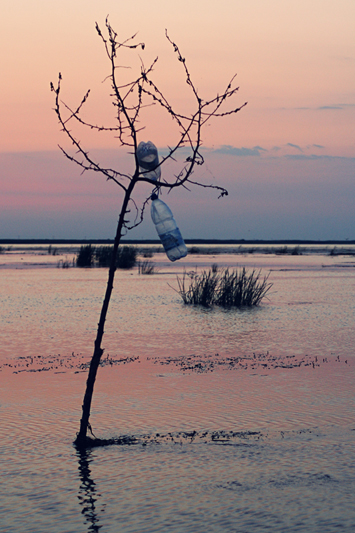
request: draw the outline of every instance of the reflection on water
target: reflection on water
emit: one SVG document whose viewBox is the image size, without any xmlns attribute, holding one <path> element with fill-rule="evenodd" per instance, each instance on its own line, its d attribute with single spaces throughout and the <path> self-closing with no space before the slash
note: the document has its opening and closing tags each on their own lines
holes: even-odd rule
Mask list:
<svg viewBox="0 0 355 533">
<path fill-rule="evenodd" d="M 310 430 L 285 432 L 266 435 L 258 440 L 246 438 L 242 441 L 229 443 L 208 443 L 194 442 L 181 445 L 164 444 L 133 447 L 113 447 L 107 450 L 97 450 L 92 462 L 102 490 L 99 497 L 107 505 L 101 516 L 103 531 L 146 532 L 195 532 L 214 531 L 279 532 L 310 531 L 318 533 L 341 530 L 350 533 L 355 524 L 355 515 L 353 507 L 354 471 L 354 441 L 349 431 L 328 429 L 328 431 Z M 97 527 L 95 510 L 92 516 L 90 503 L 85 505 Z M 87 531 L 96 531 L 92 527 L 89 517 Z M 94 503 L 97 509 L 98 497 Z"/>
<path fill-rule="evenodd" d="M 118 532 L 226 532 L 233 531 L 290 533 L 295 531 L 334 532 L 340 529 L 350 533 L 355 525 L 353 498 L 355 486 L 354 366 L 334 360 L 314 368 L 275 369 L 266 373 L 243 370 L 218 370 L 206 373 L 182 372 L 174 366 L 135 361 L 126 365 L 100 368 L 94 401 L 92 423 L 101 436 L 149 434 L 149 438 L 135 446 L 116 446 L 91 450 L 79 455 L 71 444 L 79 421 L 85 374 L 24 373 L 18 374 L 3 371 L 0 401 L 3 433 L 1 452 L 2 475 L 0 509 L 5 531 L 11 533 L 26 531 L 37 533 Z M 189 432 L 191 438 L 181 438 L 181 431 Z"/>
<path fill-rule="evenodd" d="M 90 466 L 92 450 L 78 450 L 77 452 L 79 468 L 79 474 L 81 483 L 80 485 L 78 498 L 79 502 L 82 507 L 82 513 L 85 517 L 88 524 L 88 531 L 96 533 L 100 530 L 102 526 L 99 523 L 97 508 L 97 499 L 101 495 L 97 493 L 96 485 L 91 476 Z"/>
<path fill-rule="evenodd" d="M 354 531 L 355 451 L 354 267 L 341 267 L 342 258 L 301 257 L 248 257 L 249 265 L 269 269 L 274 291 L 259 309 L 238 311 L 206 310 L 184 307 L 170 286 L 183 267 L 162 265 L 158 275 L 142 277 L 135 272 L 118 272 L 105 338 L 105 365 L 99 369 L 91 421 L 95 434 L 101 437 L 137 436 L 137 446 L 115 446 L 78 453 L 71 445 L 78 427 L 86 376 L 85 364 L 90 356 L 107 273 L 100 270 L 58 269 L 0 270 L 0 317 L 3 325 L 0 358 L 0 409 L 2 425 L 0 508 L 2 529 L 8 533 L 157 532 L 188 533 L 244 531 L 280 533 Z M 187 257 L 188 269 L 217 258 Z M 232 264 L 233 257 L 218 256 L 220 264 Z"/>
<path fill-rule="evenodd" d="M 265 256 L 254 256 L 245 260 L 258 268 L 262 263 L 266 271 L 271 268 L 270 280 L 274 284 L 271 292 L 260 308 L 245 310 L 204 310 L 183 306 L 179 297 L 169 285 L 176 286 L 176 274 L 182 267 L 173 266 L 152 276 L 138 276 L 136 271 L 118 272 L 104 336 L 105 353 L 115 358 L 160 355 L 198 355 L 219 353 L 223 355 L 247 355 L 269 351 L 273 355 L 307 354 L 314 356 L 338 355 L 342 357 L 352 356 L 355 342 L 355 308 L 353 295 L 354 268 L 336 268 L 332 258 L 307 257 L 283 258 L 283 263 L 277 263 L 278 258 L 271 258 L 267 268 Z M 90 358 L 106 281 L 106 272 L 100 269 L 90 270 L 82 269 L 0 270 L 0 291 L 1 297 L 0 318 L 3 325 L 1 358 L 30 357 L 53 355 L 67 357 L 74 353 Z M 221 264 L 233 264 L 233 256 L 221 256 Z M 330 268 L 321 268 L 324 261 Z M 288 268 L 280 270 L 287 263 Z"/>
</svg>

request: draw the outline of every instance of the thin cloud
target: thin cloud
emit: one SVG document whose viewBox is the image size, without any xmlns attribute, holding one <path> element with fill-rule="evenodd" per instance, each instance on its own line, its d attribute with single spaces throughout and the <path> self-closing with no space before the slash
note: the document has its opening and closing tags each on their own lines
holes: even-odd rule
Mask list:
<svg viewBox="0 0 355 533">
<path fill-rule="evenodd" d="M 335 56 L 335 59 L 348 62 L 353 62 L 355 61 L 355 57 L 351 56 Z"/>
<path fill-rule="evenodd" d="M 292 148 L 294 148 L 300 151 L 301 152 L 303 152 L 302 148 L 299 146 L 295 144 L 291 143 L 287 143 L 286 146 L 288 146 Z"/>
<path fill-rule="evenodd" d="M 261 146 L 258 145 L 254 147 L 255 150 L 264 151 L 264 152 L 268 152 L 268 150 L 261 147 Z"/>
<path fill-rule="evenodd" d="M 307 145 L 307 149 L 314 148 L 320 149 L 324 149 L 325 147 L 325 146 L 317 144 L 310 144 L 312 145 Z"/>
<path fill-rule="evenodd" d="M 229 145 L 222 145 L 221 147 L 215 150 L 214 149 L 214 153 L 225 154 L 223 155 L 244 156 L 256 156 L 256 157 L 260 156 L 260 151 L 262 151 L 266 152 L 268 151 L 259 146 L 256 146 L 252 148 L 241 147 L 241 148 L 236 147 Z"/>
<path fill-rule="evenodd" d="M 334 103 L 336 104 L 325 105 L 317 107 L 316 110 L 326 110 L 324 111 L 331 110 L 346 110 L 344 109 L 355 107 L 355 104 L 353 103 Z"/>
<path fill-rule="evenodd" d="M 283 158 L 290 160 L 320 160 L 337 161 L 341 160 L 344 161 L 355 162 L 355 157 L 338 156 L 320 155 L 312 154 L 308 155 L 304 154 L 286 154 Z"/>
<path fill-rule="evenodd" d="M 322 106 L 315 108 L 318 110 L 343 110 L 343 107 L 339 105 L 325 105 L 327 106 Z"/>
<path fill-rule="evenodd" d="M 331 104 L 314 107 L 309 106 L 305 106 L 292 108 L 282 108 L 285 110 L 294 109 L 292 110 L 301 111 L 325 111 L 332 110 L 339 111 L 344 110 L 348 108 L 355 107 L 355 103 L 338 103 L 334 104 Z"/>
</svg>

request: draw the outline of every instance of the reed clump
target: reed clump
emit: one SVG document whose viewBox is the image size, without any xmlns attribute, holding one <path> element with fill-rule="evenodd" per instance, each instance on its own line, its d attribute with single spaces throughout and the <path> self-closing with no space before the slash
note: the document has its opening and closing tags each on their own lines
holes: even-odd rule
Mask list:
<svg viewBox="0 0 355 533">
<path fill-rule="evenodd" d="M 138 261 L 137 266 L 138 264 L 138 273 L 141 275 L 151 275 L 155 273 L 155 265 L 152 261 L 146 260 L 144 261 Z"/>
<path fill-rule="evenodd" d="M 154 253 L 152 249 L 146 249 L 141 252 L 144 258 L 152 258 L 154 255 Z"/>
<path fill-rule="evenodd" d="M 91 245 L 81 246 L 76 259 L 76 263 L 77 267 L 85 268 L 97 266 L 98 267 L 109 267 L 111 263 L 113 248 L 112 246 L 102 246 L 96 247 Z M 116 260 L 116 268 L 123 269 L 131 269 L 136 265 L 137 259 L 137 252 L 136 248 L 129 246 L 123 246 L 118 249 Z"/>
<path fill-rule="evenodd" d="M 72 262 L 66 258 L 63 260 L 64 259 L 60 259 L 57 263 L 57 268 L 61 268 L 66 269 L 70 268 L 72 265 L 74 268 L 75 264 L 75 260 L 74 258 Z"/>
<path fill-rule="evenodd" d="M 92 267 L 94 262 L 95 247 L 94 247 L 90 244 L 88 245 L 81 246 L 76 258 L 76 263 L 77 267 L 81 268 L 85 268 Z"/>
<path fill-rule="evenodd" d="M 214 305 L 226 308 L 237 307 L 237 308 L 257 306 L 265 297 L 272 286 L 272 283 L 268 282 L 269 275 L 262 276 L 261 271 L 253 270 L 249 273 L 244 267 L 241 269 L 235 269 L 229 270 L 228 268 L 219 270 L 210 269 L 199 274 L 194 272 L 189 274 L 184 272 L 182 278 L 177 277 L 178 285 L 178 291 L 185 305 L 200 305 L 204 307 L 210 307 Z"/>
</svg>

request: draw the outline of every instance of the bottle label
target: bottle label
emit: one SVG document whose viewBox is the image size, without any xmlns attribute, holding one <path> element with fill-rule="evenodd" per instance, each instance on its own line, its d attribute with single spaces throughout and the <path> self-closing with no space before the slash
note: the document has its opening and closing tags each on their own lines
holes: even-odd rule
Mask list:
<svg viewBox="0 0 355 533">
<path fill-rule="evenodd" d="M 159 235 L 161 241 L 165 250 L 166 251 L 167 251 L 179 246 L 184 243 L 182 236 L 179 229 L 177 228 L 175 229 L 170 231 L 164 234 Z"/>
</svg>

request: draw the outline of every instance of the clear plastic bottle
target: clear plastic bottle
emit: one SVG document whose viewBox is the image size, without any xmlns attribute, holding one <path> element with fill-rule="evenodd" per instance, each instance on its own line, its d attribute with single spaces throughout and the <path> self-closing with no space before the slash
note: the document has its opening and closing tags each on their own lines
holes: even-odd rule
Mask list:
<svg viewBox="0 0 355 533">
<path fill-rule="evenodd" d="M 165 251 L 169 260 L 173 262 L 186 256 L 187 254 L 187 249 L 179 229 L 176 224 L 174 217 L 170 209 L 162 200 L 158 199 L 157 195 L 153 194 L 151 198 L 152 201 L 151 206 L 151 216 Z"/>
<path fill-rule="evenodd" d="M 140 142 L 137 149 L 137 156 L 139 164 L 139 170 L 142 174 L 142 177 L 148 178 L 156 181 L 160 179 L 161 175 L 161 167 L 157 165 L 159 165 L 159 160 L 158 151 L 155 145 L 150 141 L 146 142 Z"/>
</svg>

